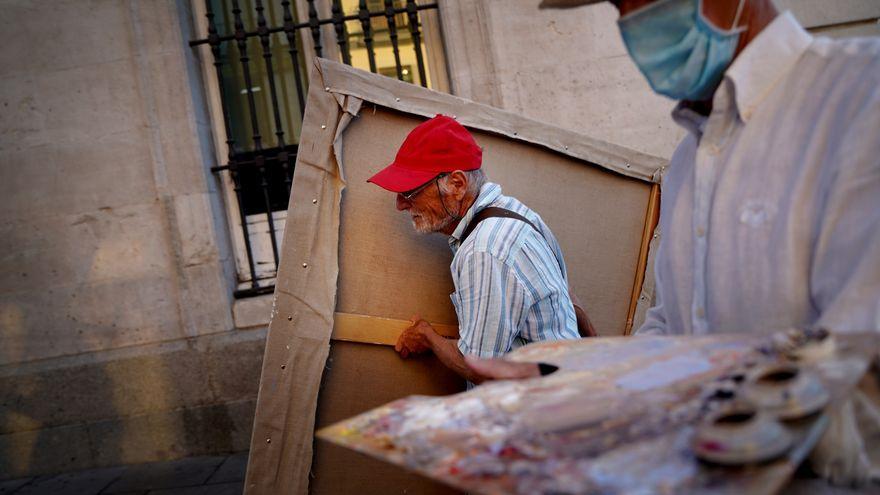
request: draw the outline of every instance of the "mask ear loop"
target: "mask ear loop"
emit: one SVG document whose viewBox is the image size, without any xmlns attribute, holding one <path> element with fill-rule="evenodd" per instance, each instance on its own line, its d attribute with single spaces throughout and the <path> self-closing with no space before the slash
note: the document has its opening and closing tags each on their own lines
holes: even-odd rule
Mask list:
<svg viewBox="0 0 880 495">
<path fill-rule="evenodd" d="M 733 23 L 733 25 L 731 29 L 735 29 L 739 28 L 739 23 L 742 12 L 745 4 L 745 0 L 740 0 L 735 16 Z"/>
</svg>

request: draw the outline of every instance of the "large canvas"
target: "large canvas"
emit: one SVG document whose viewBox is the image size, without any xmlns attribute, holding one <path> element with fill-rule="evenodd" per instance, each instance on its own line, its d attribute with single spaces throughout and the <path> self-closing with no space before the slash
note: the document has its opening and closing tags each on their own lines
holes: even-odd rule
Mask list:
<svg viewBox="0 0 880 495">
<path fill-rule="evenodd" d="M 408 395 L 443 395 L 462 390 L 464 384 L 430 356 L 402 361 L 391 346 L 411 315 L 418 313 L 448 335 L 456 335 L 456 317 L 448 295 L 453 290 L 449 273 L 451 255 L 444 237 L 416 235 L 407 216 L 395 210 L 394 195 L 366 182 L 367 178 L 390 162 L 407 133 L 420 122 L 439 113 L 453 116 L 473 133 L 484 152 L 484 167 L 491 180 L 538 212 L 556 234 L 566 258 L 571 283 L 602 335 L 623 335 L 631 324 L 645 277 L 649 242 L 656 222 L 657 184 L 665 161 L 465 100 L 321 60 L 312 72 L 308 101 L 295 172 L 262 376 L 246 484 L 247 493 L 406 493 L 434 493 L 448 490 L 394 467 L 319 441 L 313 457 L 314 428 L 332 423 Z"/>
</svg>

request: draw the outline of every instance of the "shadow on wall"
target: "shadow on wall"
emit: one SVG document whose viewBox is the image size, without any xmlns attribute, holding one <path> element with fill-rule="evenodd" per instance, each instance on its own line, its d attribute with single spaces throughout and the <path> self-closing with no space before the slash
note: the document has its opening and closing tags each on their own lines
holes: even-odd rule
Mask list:
<svg viewBox="0 0 880 495">
<path fill-rule="evenodd" d="M 193 455 L 226 453 L 248 449 L 261 368 L 265 333 L 260 331 L 223 334 L 195 341 L 181 341 L 153 347 L 123 350 L 118 356 L 100 362 L 78 363 L 79 355 L 60 366 L 57 359 L 45 364 L 38 362 L 0 368 L 0 479 L 5 479 L 88 468 L 174 459 Z"/>
</svg>

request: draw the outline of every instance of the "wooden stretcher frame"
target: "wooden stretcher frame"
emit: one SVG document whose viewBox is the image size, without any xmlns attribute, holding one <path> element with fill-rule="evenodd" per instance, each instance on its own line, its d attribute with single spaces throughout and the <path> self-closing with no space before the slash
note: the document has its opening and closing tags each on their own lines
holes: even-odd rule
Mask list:
<svg viewBox="0 0 880 495">
<path fill-rule="evenodd" d="M 643 284 L 653 276 L 646 268 L 647 251 L 656 226 L 659 203 L 659 181 L 666 161 L 483 105 L 352 68 L 319 58 L 311 74 L 308 98 L 299 147 L 264 360 L 244 492 L 251 494 L 308 493 L 312 460 L 316 410 L 322 381 L 333 339 L 340 352 L 348 352 L 347 343 L 392 345 L 398 335 L 408 324 L 407 320 L 339 312 L 337 306 L 337 282 L 339 274 L 340 216 L 345 178 L 343 135 L 364 105 L 423 119 L 440 113 L 451 115 L 471 130 L 537 147 L 651 185 L 644 218 L 636 270 L 623 333 L 630 333 L 637 305 Z M 458 333 L 455 325 L 438 325 L 438 331 L 452 337 Z"/>
</svg>

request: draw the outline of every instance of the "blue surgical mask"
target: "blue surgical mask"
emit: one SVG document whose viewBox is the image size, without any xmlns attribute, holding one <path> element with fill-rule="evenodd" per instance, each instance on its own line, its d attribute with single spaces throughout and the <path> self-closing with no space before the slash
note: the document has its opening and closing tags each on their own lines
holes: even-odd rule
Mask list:
<svg viewBox="0 0 880 495">
<path fill-rule="evenodd" d="M 653 3 L 629 13 L 617 20 L 625 44 L 632 58 L 655 92 L 677 100 L 703 100 L 710 97 L 733 58 L 740 35 L 744 28 L 737 28 L 744 1 L 740 0 L 732 30 L 719 29 L 702 15 L 702 0 L 659 0 Z"/>
</svg>

